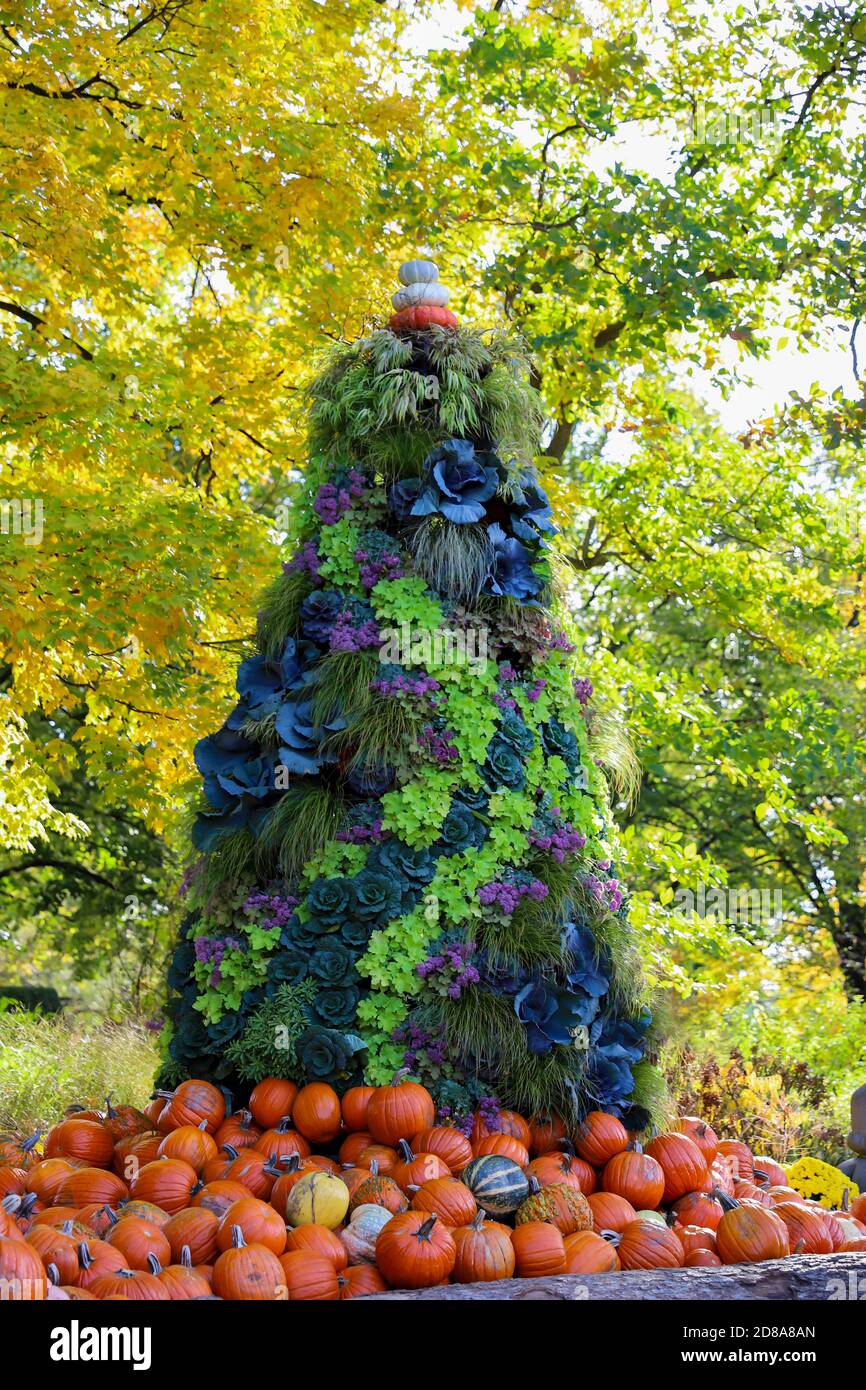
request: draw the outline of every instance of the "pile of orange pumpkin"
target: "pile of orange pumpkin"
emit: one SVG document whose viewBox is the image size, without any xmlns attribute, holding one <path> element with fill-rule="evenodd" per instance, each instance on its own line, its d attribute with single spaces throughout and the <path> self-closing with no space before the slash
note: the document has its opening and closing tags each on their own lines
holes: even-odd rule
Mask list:
<svg viewBox="0 0 866 1390">
<path fill-rule="evenodd" d="M 188 1080 L 141 1111 L 129 1106 L 72 1111 L 43 1138 L 0 1140 L 0 1284 L 6 1297 L 121 1300 L 331 1300 L 356 1298 L 388 1290 L 511 1278 L 734 1264 L 780 1258 L 796 1252 L 866 1251 L 866 1195 L 857 1197 L 850 1210 L 830 1212 L 787 1186 L 783 1168 L 734 1139 L 719 1139 L 709 1126 L 690 1116 L 640 1147 L 615 1116 L 593 1111 L 571 1136 L 558 1116 L 525 1118 L 511 1110 L 475 1120 L 471 1135 L 435 1121 L 434 1101 L 424 1087 L 398 1076 L 389 1087 L 355 1086 L 340 1099 L 329 1086 L 268 1078 L 254 1088 L 246 1108 L 228 1115 L 223 1092 L 204 1081 Z"/>
</svg>

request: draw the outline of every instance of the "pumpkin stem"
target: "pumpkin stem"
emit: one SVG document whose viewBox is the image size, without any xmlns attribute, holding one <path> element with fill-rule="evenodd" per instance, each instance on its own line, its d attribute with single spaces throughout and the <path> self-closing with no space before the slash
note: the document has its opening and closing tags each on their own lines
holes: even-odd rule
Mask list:
<svg viewBox="0 0 866 1390">
<path fill-rule="evenodd" d="M 379 1161 L 374 1158 L 370 1160 L 370 1167 L 369 1169 L 371 1176 L 377 1176 L 379 1172 Z"/>
<path fill-rule="evenodd" d="M 844 1213 L 848 1213 L 849 1209 L 849 1189 L 847 1186 L 843 1192 L 841 1204 L 841 1211 Z"/>
<path fill-rule="evenodd" d="M 416 1232 L 416 1238 L 421 1241 L 429 1241 L 431 1233 L 438 1218 L 437 1213 L 433 1212 Z"/>
<path fill-rule="evenodd" d="M 73 1223 L 71 1219 L 70 1220 L 64 1221 L 59 1228 L 61 1233 L 70 1237 L 73 1235 Z"/>
<path fill-rule="evenodd" d="M 17 1194 L 7 1194 L 0 1203 L 0 1206 L 10 1215 L 17 1213 L 22 1205 L 22 1198 Z"/>
<path fill-rule="evenodd" d="M 402 1067 L 395 1072 L 389 1083 L 389 1087 L 398 1087 L 411 1073 L 411 1068 L 407 1067 Z"/>
<path fill-rule="evenodd" d="M 152 1253 L 148 1253 L 147 1258 L 148 1269 L 151 1274 L 158 1276 L 162 1273 L 162 1267 L 160 1262 L 156 1255 Z"/>
<path fill-rule="evenodd" d="M 535 1195 L 541 1191 L 541 1186 L 538 1180 L 534 1175 L 530 1175 L 529 1180 L 529 1190 L 531 1195 Z"/>
<path fill-rule="evenodd" d="M 291 1129 L 292 1123 L 291 1115 L 287 1114 L 279 1119 L 279 1121 L 275 1128 L 277 1133 L 282 1134 L 286 1133 Z"/>
<path fill-rule="evenodd" d="M 416 1156 L 413 1152 L 408 1142 L 403 1138 L 398 1141 L 398 1148 L 405 1163 L 409 1163 L 413 1161 Z"/>
<path fill-rule="evenodd" d="M 475 1231 L 482 1231 L 485 1218 L 484 1209 L 478 1208 L 475 1215 L 469 1223 L 470 1227 Z"/>
<path fill-rule="evenodd" d="M 722 1206 L 724 1213 L 737 1209 L 740 1204 L 736 1199 L 716 1189 L 710 1194 Z"/>
<path fill-rule="evenodd" d="M 18 1218 L 24 1218 L 30 1216 L 37 1200 L 37 1194 L 33 1192 L 26 1194 L 21 1200 L 17 1212 Z"/>
<path fill-rule="evenodd" d="M 207 1119 L 202 1119 L 197 1127 L 201 1131 L 206 1131 L 208 1123 Z"/>
<path fill-rule="evenodd" d="M 702 1138 L 706 1135 L 707 1127 L 705 1123 L 701 1122 L 695 1127 L 695 1132 L 698 1136 Z"/>
<path fill-rule="evenodd" d="M 220 1150 L 226 1153 L 232 1161 L 233 1161 L 239 1157 L 239 1150 L 234 1146 L 229 1143 L 220 1146 Z"/>
<path fill-rule="evenodd" d="M 192 1269 L 191 1253 L 189 1245 L 184 1245 L 181 1250 L 180 1261 L 181 1266 L 187 1269 Z"/>
<path fill-rule="evenodd" d="M 59 1286 L 61 1282 L 61 1278 L 58 1266 L 54 1263 L 49 1263 L 46 1267 L 46 1272 L 50 1283 L 55 1286 Z"/>
<path fill-rule="evenodd" d="M 677 1221 L 677 1213 L 670 1209 L 665 1215 L 665 1224 L 670 1230 L 674 1227 Z"/>
<path fill-rule="evenodd" d="M 41 1137 L 41 1132 L 37 1131 L 19 1144 L 22 1152 L 31 1153 L 38 1143 Z"/>
<path fill-rule="evenodd" d="M 108 1093 L 105 1098 L 106 1114 L 106 1119 L 112 1119 L 116 1118 L 118 1112 L 113 1107 L 111 1101 L 111 1093 Z"/>
<path fill-rule="evenodd" d="M 753 1179 L 757 1185 L 769 1185 L 769 1175 L 764 1170 L 756 1169 L 753 1170 Z"/>
<path fill-rule="evenodd" d="M 246 1243 L 243 1235 L 242 1228 L 238 1225 L 233 1225 L 231 1229 L 232 1239 L 232 1248 L 237 1249 L 245 1248 Z"/>
<path fill-rule="evenodd" d="M 630 1141 L 627 1147 L 628 1151 L 640 1154 L 644 1152 L 641 1144 L 637 1139 L 633 1138 Z"/>
<path fill-rule="evenodd" d="M 597 1233 L 606 1241 L 614 1247 L 618 1246 L 622 1239 L 622 1233 L 604 1228 Z"/>
<path fill-rule="evenodd" d="M 94 1261 L 87 1241 L 81 1241 L 77 1247 L 77 1252 L 80 1266 L 85 1270 L 89 1269 L 92 1265 Z"/>
</svg>

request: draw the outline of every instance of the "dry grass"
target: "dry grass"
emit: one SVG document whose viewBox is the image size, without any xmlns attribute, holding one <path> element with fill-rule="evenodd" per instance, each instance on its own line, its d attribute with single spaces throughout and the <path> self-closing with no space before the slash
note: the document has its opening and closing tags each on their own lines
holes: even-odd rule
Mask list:
<svg viewBox="0 0 866 1390">
<path fill-rule="evenodd" d="M 148 1100 L 159 1061 L 158 1040 L 139 1023 L 91 1023 L 67 1014 L 48 1016 L 17 1011 L 0 1013 L 0 1131 L 27 1134 L 55 1123 L 69 1104 L 101 1105 L 109 1091 L 113 1100 L 141 1106 Z"/>
</svg>

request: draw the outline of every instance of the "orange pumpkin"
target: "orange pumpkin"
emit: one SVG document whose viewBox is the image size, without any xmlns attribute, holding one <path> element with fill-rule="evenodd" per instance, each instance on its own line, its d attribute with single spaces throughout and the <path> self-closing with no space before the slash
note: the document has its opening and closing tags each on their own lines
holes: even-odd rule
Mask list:
<svg viewBox="0 0 866 1390">
<path fill-rule="evenodd" d="M 707 1163 L 700 1149 L 687 1135 L 680 1133 L 659 1134 L 646 1148 L 646 1154 L 657 1160 L 665 1177 L 663 1201 L 669 1204 L 690 1192 L 699 1190 L 707 1177 Z"/>
<path fill-rule="evenodd" d="M 583 1230 L 568 1235 L 564 1238 L 565 1256 L 565 1272 L 569 1274 L 588 1274 L 617 1271 L 620 1267 L 620 1261 L 613 1244 L 595 1232 Z"/>
<path fill-rule="evenodd" d="M 428 1153 L 414 1153 L 405 1140 L 399 1140 L 398 1147 L 400 1156 L 394 1167 L 391 1177 L 403 1191 L 408 1191 L 410 1187 L 419 1186 L 430 1179 L 450 1176 L 450 1170 L 445 1162 L 434 1154 Z"/>
<path fill-rule="evenodd" d="M 477 1204 L 471 1190 L 457 1179 L 450 1176 L 440 1176 L 423 1182 L 413 1196 L 410 1203 L 411 1209 L 428 1213 L 435 1212 L 448 1227 L 459 1227 L 469 1224 L 473 1219 L 477 1210 Z"/>
<path fill-rule="evenodd" d="M 684 1266 L 689 1268 L 700 1267 L 707 1267 L 718 1268 L 722 1266 L 722 1261 L 714 1251 L 702 1248 L 698 1248 L 687 1252 L 684 1259 Z"/>
<path fill-rule="evenodd" d="M 182 1160 L 187 1163 L 199 1174 L 208 1162 L 217 1156 L 218 1150 L 215 1140 L 206 1130 L 204 1119 L 199 1126 L 183 1125 L 169 1132 L 160 1143 L 157 1156 Z"/>
<path fill-rule="evenodd" d="M 515 1258 L 515 1273 L 517 1277 L 534 1278 L 565 1273 L 566 1258 L 563 1237 L 559 1230 L 545 1221 L 529 1221 L 515 1227 L 511 1237 Z"/>
<path fill-rule="evenodd" d="M 253 1147 L 262 1132 L 261 1127 L 254 1123 L 250 1109 L 242 1109 L 227 1117 L 213 1136 L 219 1151 L 224 1145 L 231 1145 L 238 1153 L 242 1148 Z"/>
<path fill-rule="evenodd" d="M 486 1119 L 480 1110 L 475 1112 L 470 1137 L 471 1146 L 475 1146 L 484 1138 L 497 1134 L 506 1134 L 518 1139 L 528 1151 L 531 1141 L 531 1129 L 525 1119 L 513 1110 L 498 1110 L 495 1116 Z"/>
<path fill-rule="evenodd" d="M 153 1203 L 172 1215 L 189 1205 L 199 1188 L 198 1176 L 193 1168 L 183 1160 L 163 1158 L 145 1165 L 132 1180 L 129 1191 L 133 1197 Z"/>
<path fill-rule="evenodd" d="M 586 1195 L 595 1192 L 597 1185 L 597 1177 L 594 1169 L 585 1160 L 565 1151 L 551 1151 L 534 1158 L 526 1167 L 526 1177 L 535 1179 L 541 1187 L 554 1183 L 563 1183 Z"/>
<path fill-rule="evenodd" d="M 629 1201 L 637 1210 L 651 1210 L 656 1208 L 662 1200 L 665 1188 L 665 1176 L 660 1164 L 652 1156 L 642 1152 L 638 1144 L 610 1159 L 605 1166 L 602 1175 L 602 1186 L 605 1191 L 613 1192 Z"/>
<path fill-rule="evenodd" d="M 349 1167 L 355 1166 L 357 1158 L 364 1149 L 370 1146 L 372 1139 L 368 1132 L 363 1130 L 350 1133 L 342 1142 L 339 1149 L 339 1157 L 342 1164 Z M 420 1146 L 414 1144 L 411 1146 L 417 1150 Z"/>
<path fill-rule="evenodd" d="M 247 1246 L 239 1227 L 234 1227 L 232 1246 L 219 1255 L 214 1265 L 212 1290 L 218 1297 L 232 1301 L 271 1301 L 286 1297 L 285 1275 L 279 1259 L 268 1247 L 254 1244 Z"/>
<path fill-rule="evenodd" d="M 225 1179 L 208 1183 L 192 1197 L 191 1206 L 208 1211 L 220 1219 L 233 1203 L 250 1195 L 249 1189 L 238 1181 Z"/>
<path fill-rule="evenodd" d="M 289 1301 L 338 1301 L 340 1293 L 336 1270 L 331 1260 L 310 1250 L 294 1250 L 284 1254 L 280 1260 Z"/>
<path fill-rule="evenodd" d="M 427 1287 L 443 1282 L 452 1271 L 456 1258 L 456 1246 L 449 1231 L 433 1212 L 428 1216 L 422 1212 L 408 1211 L 392 1218 L 381 1231 L 376 1242 L 376 1262 L 383 1276 L 392 1287 L 407 1288 Z"/>
<path fill-rule="evenodd" d="M 451 1277 L 455 1283 L 489 1282 L 512 1277 L 514 1272 L 516 1260 L 510 1229 L 503 1224 L 485 1219 L 484 1213 L 479 1210 L 470 1222 L 453 1230 L 452 1234 L 456 1250 L 455 1261 Z"/>
<path fill-rule="evenodd" d="M 213 1135 L 225 1119 L 226 1108 L 224 1095 L 217 1087 L 203 1080 L 192 1079 L 182 1082 L 173 1092 L 164 1093 L 165 1103 L 157 1121 L 157 1128 L 163 1133 L 188 1125 L 197 1126 L 204 1120 L 206 1130 Z"/>
<path fill-rule="evenodd" d="M 303 1087 L 298 1093 L 295 1099 L 292 1114 L 295 1126 L 301 1135 L 312 1143 L 323 1144 L 335 1138 L 340 1131 L 342 1118 L 339 1098 L 333 1088 L 324 1083 L 316 1082 Z"/>
<path fill-rule="evenodd" d="M 75 1117 L 63 1122 L 52 1129 L 46 1139 L 46 1156 L 84 1159 L 91 1168 L 107 1168 L 111 1166 L 114 1153 L 114 1138 L 100 1123 Z"/>
<path fill-rule="evenodd" d="M 681 1118 L 676 1127 L 679 1132 L 687 1135 L 701 1152 L 708 1167 L 712 1164 L 716 1157 L 718 1149 L 718 1138 L 714 1130 L 707 1124 L 697 1117 L 687 1116 Z"/>
<path fill-rule="evenodd" d="M 315 1223 L 309 1223 L 290 1230 L 286 1240 L 286 1253 L 298 1250 L 305 1250 L 330 1260 L 337 1274 L 341 1272 L 348 1266 L 348 1251 L 338 1235 L 329 1228 Z"/>
<path fill-rule="evenodd" d="M 716 1230 L 716 1251 L 724 1264 L 749 1263 L 785 1257 L 791 1252 L 787 1226 L 774 1210 L 737 1203 L 735 1199 L 723 1198 L 724 1213 Z"/>
<path fill-rule="evenodd" d="M 477 1157 L 487 1154 L 498 1154 L 510 1159 L 524 1169 L 529 1164 L 529 1153 L 527 1147 L 519 1140 L 510 1134 L 502 1133 L 493 1133 L 480 1139 L 474 1147 L 473 1156 Z"/>
<path fill-rule="evenodd" d="M 458 323 L 456 315 L 445 307 L 430 305 L 417 305 L 405 308 L 393 314 L 389 320 L 389 326 L 392 331 L 398 333 L 404 331 L 425 331 L 434 326 L 456 330 Z"/>
<path fill-rule="evenodd" d="M 338 1273 L 337 1277 L 341 1301 L 388 1291 L 388 1285 L 374 1266 L 369 1264 L 350 1266 Z"/>
<path fill-rule="evenodd" d="M 193 1266 L 211 1262 L 218 1254 L 217 1237 L 219 1219 L 215 1213 L 203 1207 L 188 1207 L 172 1216 L 162 1229 L 169 1243 L 171 1260 L 176 1264 L 182 1262 L 183 1249 L 188 1249 Z"/>
<path fill-rule="evenodd" d="M 411 1140 L 411 1148 L 417 1152 L 427 1152 L 436 1154 L 447 1164 L 452 1174 L 457 1177 L 473 1156 L 471 1143 L 456 1127 L 444 1126 L 435 1126 L 415 1133 Z"/>
<path fill-rule="evenodd" d="M 628 1224 L 620 1233 L 610 1238 L 616 1247 L 621 1266 L 626 1270 L 682 1267 L 684 1260 L 684 1251 L 680 1240 L 667 1226 L 658 1221 L 639 1218 Z"/>
<path fill-rule="evenodd" d="M 753 1180 L 754 1170 L 754 1162 L 751 1150 L 744 1142 L 735 1140 L 720 1140 L 718 1144 L 718 1155 L 731 1159 L 734 1164 L 734 1178 Z"/>
<path fill-rule="evenodd" d="M 801 1253 L 812 1255 L 833 1253 L 833 1242 L 829 1233 L 822 1213 L 798 1202 L 780 1202 L 773 1207 L 774 1214 L 782 1219 L 787 1229 L 791 1249 L 799 1249 Z"/>
<path fill-rule="evenodd" d="M 279 1159 L 296 1153 L 303 1157 L 310 1156 L 311 1147 L 307 1139 L 299 1132 L 293 1129 L 291 1117 L 286 1116 L 279 1121 L 276 1127 L 266 1130 L 259 1138 L 253 1147 L 262 1154 Z"/>
<path fill-rule="evenodd" d="M 219 1223 L 216 1240 L 221 1253 L 233 1247 L 233 1232 L 239 1228 L 247 1245 L 262 1245 L 278 1256 L 282 1254 L 286 1245 L 287 1231 L 285 1221 L 270 1204 L 253 1197 L 245 1197 L 234 1203 L 225 1214 Z"/>
<path fill-rule="evenodd" d="M 717 1196 L 710 1193 L 692 1192 L 677 1200 L 673 1205 L 672 1210 L 677 1223 L 683 1226 L 693 1225 L 714 1230 L 718 1227 L 723 1213 L 723 1208 Z"/>
<path fill-rule="evenodd" d="M 560 1142 L 566 1138 L 566 1125 L 560 1116 L 548 1114 L 539 1114 L 532 1117 L 530 1121 L 530 1141 L 529 1150 L 532 1158 L 547 1153 L 559 1146 Z"/>
<path fill-rule="evenodd" d="M 299 1088 L 294 1082 L 274 1077 L 268 1077 L 259 1082 L 251 1093 L 249 1100 L 249 1109 L 256 1123 L 263 1128 L 270 1128 L 277 1124 L 282 1117 L 291 1115 L 296 1096 Z"/>
<path fill-rule="evenodd" d="M 598 1167 L 603 1167 L 611 1158 L 627 1149 L 629 1142 L 629 1134 L 625 1127 L 617 1117 L 601 1111 L 590 1111 L 579 1126 L 574 1137 L 574 1144 L 579 1156 L 587 1162 Z"/>
<path fill-rule="evenodd" d="M 605 1230 L 620 1231 L 630 1222 L 636 1219 L 636 1211 L 630 1202 L 614 1193 L 602 1192 L 590 1193 L 587 1199 L 593 1218 L 593 1227 L 596 1231 Z"/>
<path fill-rule="evenodd" d="M 403 1072 L 397 1072 L 388 1086 L 377 1087 L 368 1104 L 366 1112 L 367 1126 L 376 1143 L 395 1147 L 398 1141 L 425 1129 L 432 1128 L 435 1122 L 435 1109 L 432 1097 L 425 1087 L 415 1082 L 405 1080 Z"/>
<path fill-rule="evenodd" d="M 365 1131 L 367 1124 L 367 1111 L 371 1099 L 375 1092 L 375 1087 L 362 1085 L 349 1088 L 342 1097 L 341 1105 L 343 1125 L 349 1131 Z"/>
<path fill-rule="evenodd" d="M 162 1265 L 167 1265 L 171 1258 L 171 1246 L 162 1229 L 137 1217 L 124 1217 L 113 1226 L 106 1236 L 106 1242 L 123 1255 L 129 1268 L 136 1270 L 150 1270 L 149 1260 L 152 1255 Z"/>
</svg>

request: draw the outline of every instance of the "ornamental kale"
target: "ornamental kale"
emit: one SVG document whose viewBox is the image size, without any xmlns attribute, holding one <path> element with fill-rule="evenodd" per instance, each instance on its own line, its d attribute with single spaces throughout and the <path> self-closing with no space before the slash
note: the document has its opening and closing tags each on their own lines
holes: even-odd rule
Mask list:
<svg viewBox="0 0 866 1390">
<path fill-rule="evenodd" d="M 485 515 L 484 504 L 494 496 L 498 488 L 502 466 L 495 454 L 477 453 L 474 445 L 466 439 L 449 439 L 428 455 L 425 465 L 427 474 L 424 487 L 411 507 L 411 516 L 416 518 L 437 514 L 458 525 L 481 522 Z"/>
<path fill-rule="evenodd" d="M 521 758 L 510 745 L 498 735 L 491 740 L 487 750 L 487 760 L 482 771 L 491 790 L 496 791 L 504 787 L 513 790 L 522 790 L 526 780 L 524 764 Z"/>
<path fill-rule="evenodd" d="M 497 522 L 488 527 L 488 536 L 493 545 L 493 565 L 483 590 L 495 596 L 509 596 L 522 603 L 534 600 L 544 587 L 544 580 L 532 567 L 533 553 L 517 538 L 508 536 Z"/>
</svg>

